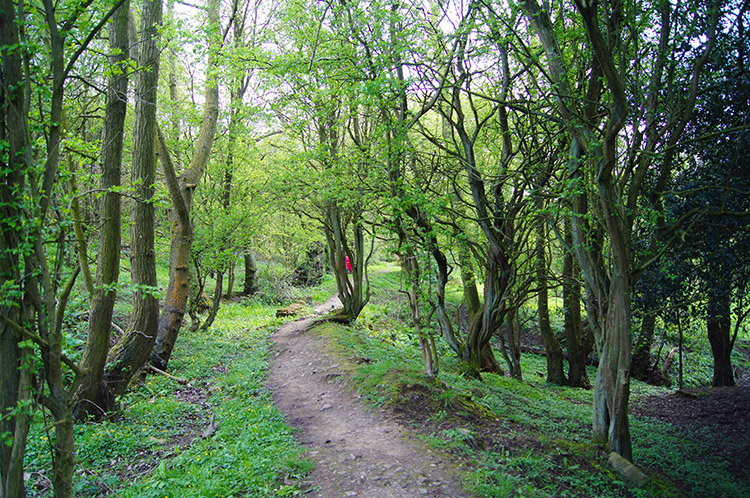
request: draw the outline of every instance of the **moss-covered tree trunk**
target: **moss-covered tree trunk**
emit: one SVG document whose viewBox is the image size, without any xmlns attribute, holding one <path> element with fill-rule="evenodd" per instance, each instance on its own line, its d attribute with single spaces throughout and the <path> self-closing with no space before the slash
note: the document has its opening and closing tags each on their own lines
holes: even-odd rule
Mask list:
<svg viewBox="0 0 750 498">
<path fill-rule="evenodd" d="M 158 38 L 162 19 L 162 0 L 144 0 L 141 15 L 141 40 L 139 58 L 140 70 L 136 79 L 134 139 L 131 178 L 135 190 L 131 214 L 130 249 L 131 277 L 136 289 L 133 295 L 133 310 L 126 333 L 110 351 L 104 378 L 114 398 L 123 393 L 133 376 L 147 361 L 156 337 L 159 308 L 156 294 L 157 284 L 155 265 L 154 232 L 154 206 L 153 202 L 156 164 L 156 110 L 159 64 Z"/>
<path fill-rule="evenodd" d="M 126 0 L 112 18 L 109 31 L 110 54 L 109 58 L 112 69 L 106 95 L 105 113 L 101 155 L 102 161 L 102 173 L 99 184 L 104 193 L 100 200 L 100 218 L 99 245 L 95 286 L 90 302 L 87 342 L 81 362 L 81 368 L 87 372 L 76 394 L 75 414 L 78 419 L 86 415 L 105 416 L 105 407 L 113 406 L 109 391 L 103 383 L 104 369 L 110 345 L 110 336 L 120 264 L 121 236 L 121 203 L 120 194 L 112 190 L 120 185 L 124 129 L 127 105 L 128 70 L 123 66 L 128 57 L 129 42 L 128 23 L 130 1 Z"/>
<path fill-rule="evenodd" d="M 469 330 L 465 344 L 464 359 L 472 370 L 500 373 L 502 369 L 495 358 L 490 345 L 490 341 L 495 332 L 500 329 L 506 318 L 508 311 L 505 306 L 504 299 L 511 275 L 510 265 L 503 255 L 497 252 L 497 248 L 491 247 L 487 259 L 485 270 L 484 291 L 484 304 Z M 509 369 L 513 363 L 509 361 Z"/>
</svg>

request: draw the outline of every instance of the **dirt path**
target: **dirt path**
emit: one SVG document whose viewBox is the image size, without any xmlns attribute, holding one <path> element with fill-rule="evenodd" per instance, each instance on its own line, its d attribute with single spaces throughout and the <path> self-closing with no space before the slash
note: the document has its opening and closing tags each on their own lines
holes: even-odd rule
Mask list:
<svg viewBox="0 0 750 498">
<path fill-rule="evenodd" d="M 277 352 L 271 363 L 269 386 L 273 391 L 276 404 L 286 414 L 288 422 L 300 430 L 299 441 L 309 449 L 309 455 L 317 465 L 310 478 L 313 491 L 307 495 L 319 498 L 396 498 L 433 497 L 460 498 L 470 496 L 461 491 L 455 471 L 442 457 L 419 441 L 409 437 L 408 432 L 384 413 L 365 408 L 352 392 L 345 390 L 340 383 L 343 374 L 339 361 L 326 351 L 326 344 L 322 338 L 306 331 L 314 319 L 308 318 L 285 324 L 273 336 Z M 315 308 L 317 313 L 327 312 L 334 306 L 341 306 L 336 297 Z"/>
</svg>

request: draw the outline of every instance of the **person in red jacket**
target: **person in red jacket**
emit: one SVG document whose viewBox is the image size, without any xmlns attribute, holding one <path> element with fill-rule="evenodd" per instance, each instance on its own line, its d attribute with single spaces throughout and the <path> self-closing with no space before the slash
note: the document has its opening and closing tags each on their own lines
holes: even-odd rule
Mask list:
<svg viewBox="0 0 750 498">
<path fill-rule="evenodd" d="M 350 260 L 348 256 L 346 256 L 345 259 L 346 269 L 347 273 L 352 273 L 353 271 L 353 269 Z"/>
</svg>

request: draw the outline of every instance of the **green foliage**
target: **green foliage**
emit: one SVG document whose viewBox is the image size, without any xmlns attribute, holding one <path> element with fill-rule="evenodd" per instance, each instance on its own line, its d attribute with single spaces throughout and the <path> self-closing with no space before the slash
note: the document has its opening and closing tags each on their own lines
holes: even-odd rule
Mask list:
<svg viewBox="0 0 750 498">
<path fill-rule="evenodd" d="M 434 402 L 421 404 L 419 408 L 427 411 L 419 416 L 437 425 L 423 436 L 431 444 L 467 460 L 470 469 L 464 480 L 470 491 L 481 497 L 655 497 L 710 496 L 746 497 L 748 492 L 732 476 L 727 462 L 705 451 L 705 438 L 689 435 L 666 422 L 631 416 L 631 427 L 636 465 L 645 470 L 650 479 L 644 490 L 629 489 L 611 468 L 602 450 L 590 442 L 592 391 L 547 384 L 544 379 L 546 359 L 531 353 L 520 357 L 526 381 L 485 373 L 481 381 L 462 376 L 461 363 L 445 350 L 441 356 L 440 388 L 422 374 L 420 351 L 400 312 L 405 305 L 397 300 L 398 275 L 385 273 L 372 276 L 384 285 L 375 287 L 379 298 L 364 310 L 353 327 L 328 324 L 315 329 L 335 342 L 338 353 L 344 358 L 368 358 L 366 362 L 354 365 L 353 380 L 361 395 L 376 406 L 387 407 L 404 403 L 404 388 L 430 393 Z M 473 402 L 490 410 L 490 422 L 480 422 L 475 428 L 463 418 L 456 418 L 455 402 L 468 394 Z M 633 399 L 668 393 L 667 389 L 633 381 L 631 395 Z M 486 449 L 478 449 L 472 440 L 478 437 L 486 443 Z"/>
<path fill-rule="evenodd" d="M 256 275 L 257 289 L 255 293 L 244 300 L 248 303 L 255 303 L 266 306 L 282 306 L 295 301 L 308 301 L 311 297 L 308 295 L 311 290 L 297 288 L 292 285 L 292 271 L 272 261 L 257 262 L 257 271 Z M 324 297 L 326 298 L 331 295 L 329 293 Z"/>
<path fill-rule="evenodd" d="M 287 483 L 309 472 L 311 465 L 304 459 L 280 413 L 273 405 L 270 393 L 264 385 L 270 352 L 268 334 L 281 323 L 274 315 L 275 309 L 267 306 L 226 303 L 214 325 L 207 333 L 182 332 L 170 363 L 171 374 L 191 380 L 189 386 L 182 386 L 165 376 L 149 376 L 122 399 L 122 416 L 115 420 L 98 423 L 84 423 L 76 426 L 76 443 L 79 473 L 75 477 L 76 497 L 101 496 L 105 489 L 113 489 L 122 497 L 164 497 L 243 496 L 247 497 L 294 496 L 297 488 L 292 484 L 281 485 L 282 476 Z M 50 467 L 49 434 L 42 429 L 45 421 L 37 420 L 30 435 L 26 464 L 31 476 L 29 497 L 48 495 L 44 477 Z M 212 414 L 219 425 L 215 433 L 206 439 L 200 437 Z"/>
</svg>

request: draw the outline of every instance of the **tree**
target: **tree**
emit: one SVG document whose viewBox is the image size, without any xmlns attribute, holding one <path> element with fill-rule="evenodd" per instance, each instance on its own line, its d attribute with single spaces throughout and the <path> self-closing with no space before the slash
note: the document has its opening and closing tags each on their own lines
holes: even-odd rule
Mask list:
<svg viewBox="0 0 750 498">
<path fill-rule="evenodd" d="M 750 169 L 748 165 L 750 146 L 750 122 L 747 111 L 750 104 L 750 78 L 747 67 L 748 48 L 745 32 L 749 7 L 745 1 L 738 10 L 736 28 L 719 33 L 716 49 L 707 63 L 707 70 L 711 77 L 704 82 L 694 121 L 687 132 L 695 140 L 689 150 L 693 155 L 690 166 L 677 178 L 671 203 L 673 218 L 690 217 L 690 227 L 679 249 L 673 250 L 669 261 L 690 273 L 687 279 L 699 293 L 705 305 L 696 307 L 705 312 L 706 327 L 714 359 L 713 386 L 731 386 L 735 384 L 731 353 L 739 331 L 750 312 L 746 298 L 750 277 Z M 716 135 L 711 140 L 701 140 L 705 135 Z"/>
<path fill-rule="evenodd" d="M 193 237 L 193 224 L 190 215 L 193 193 L 200 182 L 208 163 L 216 130 L 219 111 L 219 96 L 217 68 L 217 57 L 221 47 L 219 17 L 219 0 L 211 0 L 207 3 L 208 57 L 204 109 L 204 115 L 200 131 L 189 167 L 178 178 L 170 154 L 165 138 L 159 129 L 159 155 L 173 207 L 172 219 L 170 258 L 170 277 L 162 310 L 159 317 L 156 337 L 151 355 L 150 364 L 160 369 L 165 370 L 177 339 L 186 311 L 190 288 L 190 260 Z M 220 299 L 220 290 L 216 300 Z M 236 4 L 233 10 L 237 11 Z"/>
<path fill-rule="evenodd" d="M 22 256 L 25 243 L 22 223 L 17 222 L 24 216 L 22 199 L 31 153 L 28 137 L 28 110 L 25 104 L 25 77 L 22 67 L 22 51 L 10 47 L 19 47 L 19 35 L 15 9 L 11 1 L 3 1 L 0 5 L 0 47 L 2 51 L 2 104 L 0 117 L 2 128 L 2 141 L 7 150 L 7 156 L 3 158 L 0 186 L 0 288 L 0 315 L 3 319 L 0 323 L 0 464 L 0 496 L 24 496 L 23 463 L 30 416 L 23 404 L 29 397 L 31 378 L 28 368 L 24 369 L 23 358 L 30 352 L 22 347 L 23 334 L 12 325 L 33 319 L 27 313 L 22 316 L 24 298 Z"/>
<path fill-rule="evenodd" d="M 537 299 L 538 323 L 545 348 L 547 365 L 547 381 L 553 383 L 561 385 L 567 384 L 563 368 L 563 358 L 562 349 L 552 330 L 550 321 L 548 297 L 548 278 L 547 274 L 548 268 L 546 252 L 545 248 L 548 240 L 545 224 L 540 223 L 537 228 L 536 253 L 536 261 L 537 283 L 539 287 Z"/>
<path fill-rule="evenodd" d="M 632 253 L 632 235 L 640 200 L 647 196 L 654 210 L 660 213 L 664 188 L 673 171 L 679 143 L 694 108 L 700 76 L 715 39 L 719 16 L 718 6 L 674 6 L 667 1 L 638 8 L 625 2 L 576 2 L 576 15 L 567 26 L 559 19 L 560 29 L 556 30 L 548 11 L 533 0 L 526 0 L 522 5 L 544 51 L 557 112 L 566 125 L 571 139 L 569 151 L 571 179 L 580 182 L 579 191 L 573 195 L 573 230 L 574 246 L 586 283 L 590 326 L 594 327 L 600 360 L 594 398 L 594 438 L 628 459 L 632 458 L 627 410 L 629 395 L 631 348 L 630 329 L 632 276 L 638 272 Z M 699 52 L 690 69 L 681 73 L 665 70 L 674 52 Z M 577 36 L 578 25 L 585 30 L 586 51 L 572 56 L 566 37 Z M 573 71 L 568 61 L 585 61 L 587 77 L 577 89 L 571 86 Z M 652 20 L 659 33 L 659 42 L 638 40 L 646 20 Z M 662 93 L 662 88 L 674 89 L 678 79 L 690 89 L 686 94 Z M 700 31 L 691 31 L 696 25 L 684 25 L 679 22 L 687 18 L 704 20 Z M 658 180 L 654 189 L 647 189 L 644 180 L 648 174 L 654 174 Z M 605 234 L 610 259 L 605 259 L 600 234 Z M 664 239 L 671 231 L 660 229 L 658 238 Z M 695 46 L 684 46 L 683 40 L 695 40 Z M 673 99 L 669 108 L 663 104 L 667 96 Z M 645 94 L 635 90 L 646 86 Z M 697 33 L 706 34 L 698 41 Z"/>
<path fill-rule="evenodd" d="M 101 227 L 99 233 L 99 249 L 97 261 L 96 283 L 91 297 L 87 341 L 80 367 L 87 372 L 76 394 L 76 418 L 82 418 L 86 413 L 101 417 L 106 414 L 105 407 L 113 406 L 109 391 L 103 383 L 103 375 L 110 344 L 110 332 L 119 272 L 121 244 L 120 238 L 121 224 L 121 203 L 120 194 L 117 190 L 121 183 L 121 168 L 127 101 L 127 92 L 129 73 L 127 63 L 129 56 L 130 41 L 128 33 L 129 0 L 125 0 L 114 16 L 110 25 L 109 34 L 111 74 L 107 90 L 101 153 L 102 171 L 100 187 L 104 193 L 100 201 Z"/>
<path fill-rule="evenodd" d="M 594 338 L 590 327 L 584 329 L 581 316 L 581 293 L 580 270 L 575 259 L 572 248 L 573 243 L 570 225 L 570 217 L 566 216 L 564 220 L 564 239 L 566 250 L 564 255 L 562 279 L 563 287 L 564 328 L 565 332 L 569 366 L 568 373 L 569 386 L 587 388 L 591 387 L 586 368 L 588 356 L 594 347 Z"/>
<path fill-rule="evenodd" d="M 3 53 L 1 135 L 7 154 L 2 158 L 6 163 L 2 169 L 5 182 L 0 189 L 4 215 L 13 216 L 2 220 L 1 259 L 10 266 L 3 266 L 1 310 L 2 336 L 0 356 L 3 362 L 2 403 L 3 435 L 12 437 L 11 447 L 3 443 L 0 492 L 8 496 L 24 495 L 22 466 L 29 420 L 27 408 L 31 374 L 28 363 L 22 357 L 33 343 L 39 350 L 42 362 L 41 374 L 46 385 L 42 402 L 54 420 L 53 479 L 55 496 L 71 497 L 74 462 L 72 396 L 85 373 L 63 352 L 62 316 L 80 268 L 72 271 L 63 283 L 58 276 L 63 270 L 64 232 L 49 219 L 54 206 L 63 138 L 63 108 L 65 84 L 78 59 L 120 5 L 102 11 L 92 10 L 83 30 L 73 30 L 92 2 L 54 4 L 45 0 L 42 10 L 26 10 L 22 3 L 17 8 L 10 1 L 0 5 L 0 43 Z M 45 148 L 37 147 L 36 135 L 32 137 L 30 101 L 35 90 L 46 97 L 35 111 L 39 126 L 33 131 L 46 139 Z M 51 75 L 49 87 L 31 86 L 36 71 Z M 35 53 L 43 36 L 48 45 L 48 57 Z M 57 245 L 57 251 L 50 255 L 45 246 L 48 241 Z M 72 52 L 65 49 L 78 36 Z M 73 380 L 68 382 L 68 370 Z"/>
<path fill-rule="evenodd" d="M 141 41 L 138 61 L 141 68 L 136 78 L 135 97 L 135 121 L 131 181 L 135 189 L 134 200 L 131 210 L 131 276 L 135 291 L 133 295 L 133 311 L 126 333 L 111 350 L 105 371 L 105 380 L 111 391 L 113 399 L 125 391 L 131 379 L 146 362 L 156 338 L 159 309 L 158 305 L 154 242 L 154 193 L 156 157 L 156 109 L 160 54 L 158 48 L 159 31 L 162 19 L 162 0 L 144 0 L 141 15 Z M 105 410 L 111 410 L 114 406 L 106 406 Z"/>
<path fill-rule="evenodd" d="M 465 204 L 472 213 L 470 217 L 481 235 L 481 242 L 474 245 L 483 252 L 479 258 L 484 267 L 484 304 L 472 323 L 466 338 L 463 356 L 473 371 L 500 371 L 489 341 L 508 319 L 514 317 L 532 282 L 532 270 L 528 265 L 528 242 L 533 226 L 532 217 L 528 216 L 531 205 L 527 195 L 531 187 L 531 176 L 526 174 L 531 156 L 520 156 L 521 144 L 529 135 L 525 112 L 507 105 L 516 87 L 527 74 L 524 64 L 515 65 L 512 33 L 517 17 L 511 16 L 507 26 L 501 26 L 494 11 L 486 11 L 478 4 L 470 4 L 456 33 L 456 44 L 452 64 L 444 82 L 439 80 L 432 85 L 441 89 L 436 108 L 441 115 L 442 125 L 439 132 L 423 123 L 421 130 L 426 139 L 446 153 L 461 169 L 463 187 L 457 190 L 457 202 Z M 501 337 L 503 355 L 513 376 L 521 378 L 520 357 L 517 329 L 512 319 L 505 335 Z M 486 71 L 488 44 L 493 47 L 497 72 Z M 511 125 L 523 135 L 516 140 L 511 131 Z M 488 32 L 479 34 L 479 26 L 488 25 Z"/>
<path fill-rule="evenodd" d="M 304 202 L 312 204 L 312 209 L 305 209 L 305 214 L 319 222 L 325 237 L 328 259 L 334 274 L 343 308 L 339 314 L 339 320 L 348 321 L 356 318 L 369 300 L 369 281 L 367 275 L 367 261 L 371 254 L 372 246 L 366 243 L 367 233 L 366 215 L 371 199 L 361 185 L 368 176 L 371 165 L 357 143 L 357 134 L 367 129 L 370 117 L 361 117 L 356 86 L 350 83 L 357 77 L 356 50 L 347 38 L 353 36 L 348 19 L 349 6 L 336 7 L 328 6 L 321 10 L 306 2 L 292 2 L 287 3 L 285 38 L 278 40 L 284 45 L 274 63 L 274 80 L 288 89 L 281 100 L 288 105 L 276 110 L 287 130 L 294 139 L 297 149 L 293 152 L 303 169 L 295 172 L 292 181 L 298 196 L 305 196 Z M 347 43 L 337 44 L 337 35 L 343 36 Z M 352 273 L 347 273 L 346 258 L 352 265 Z M 289 193 L 288 185 L 283 192 Z M 316 33 L 314 40 L 310 33 Z"/>
</svg>

